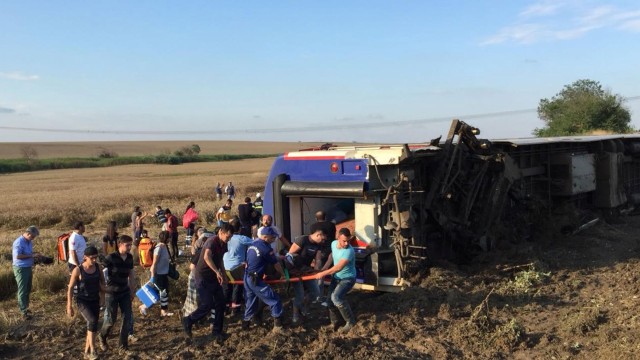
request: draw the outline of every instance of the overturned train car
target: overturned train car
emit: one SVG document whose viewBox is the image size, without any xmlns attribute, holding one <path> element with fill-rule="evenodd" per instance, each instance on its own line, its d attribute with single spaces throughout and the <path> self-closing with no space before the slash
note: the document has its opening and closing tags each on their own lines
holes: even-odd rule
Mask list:
<svg viewBox="0 0 640 360">
<path fill-rule="evenodd" d="M 613 216 L 633 209 L 640 201 L 640 135 L 619 135 L 490 140 L 478 139 L 479 129 L 455 119 L 445 140 L 435 139 L 427 144 L 416 144 L 337 147 L 328 144 L 321 147 L 286 153 L 275 160 L 265 186 L 264 213 L 273 215 L 274 221 L 289 239 L 308 232 L 316 211 L 323 210 L 338 228 L 349 227 L 356 236 L 357 287 L 372 290 L 394 291 L 408 285 L 410 278 L 425 268 L 429 259 L 442 258 L 455 261 L 469 261 L 477 252 L 491 249 L 500 241 L 533 238 L 541 218 L 558 216 L 565 231 L 571 231 L 597 216 Z"/>
</svg>

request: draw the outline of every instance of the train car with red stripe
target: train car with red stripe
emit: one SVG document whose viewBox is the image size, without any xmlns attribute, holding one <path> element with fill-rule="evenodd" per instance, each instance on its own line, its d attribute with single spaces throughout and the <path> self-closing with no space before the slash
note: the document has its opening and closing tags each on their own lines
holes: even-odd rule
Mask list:
<svg viewBox="0 0 640 360">
<path fill-rule="evenodd" d="M 444 142 L 439 138 L 423 144 L 324 146 L 283 154 L 274 161 L 264 189 L 264 214 L 272 214 L 275 223 L 289 240 L 308 233 L 316 212 L 321 209 L 338 228 L 349 227 L 355 235 L 358 274 L 357 287 L 372 290 L 395 291 L 407 286 L 428 267 L 429 260 L 442 259 L 458 262 L 472 261 L 478 252 L 491 250 L 507 237 L 510 242 L 532 241 L 544 222 L 563 211 L 562 219 L 551 220 L 563 231 L 571 232 L 600 219 L 633 211 L 640 200 L 640 135 L 618 135 L 551 138 L 489 140 L 476 138 L 480 130 L 455 119 Z"/>
</svg>

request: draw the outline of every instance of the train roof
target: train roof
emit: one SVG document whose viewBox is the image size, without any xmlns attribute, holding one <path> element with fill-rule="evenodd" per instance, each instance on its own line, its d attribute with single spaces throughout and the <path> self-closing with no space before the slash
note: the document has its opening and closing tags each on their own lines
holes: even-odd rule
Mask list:
<svg viewBox="0 0 640 360">
<path fill-rule="evenodd" d="M 640 134 L 613 134 L 611 135 L 586 135 L 576 136 L 554 137 L 540 137 L 522 138 L 500 139 L 492 139 L 491 142 L 495 144 L 509 144 L 515 146 L 535 145 L 555 143 L 579 143 L 599 141 L 623 139 L 640 139 Z"/>
</svg>

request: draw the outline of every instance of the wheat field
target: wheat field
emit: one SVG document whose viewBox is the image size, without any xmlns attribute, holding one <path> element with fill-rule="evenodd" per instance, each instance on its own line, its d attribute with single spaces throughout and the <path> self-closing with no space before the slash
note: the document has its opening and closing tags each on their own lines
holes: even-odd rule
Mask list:
<svg viewBox="0 0 640 360">
<path fill-rule="evenodd" d="M 223 203 L 215 200 L 214 189 L 217 182 L 233 182 L 237 190 L 236 204 L 246 196 L 254 197 L 256 192 L 261 192 L 273 158 L 221 162 L 195 163 L 176 165 L 132 165 L 102 168 L 56 170 L 0 175 L 0 191 L 3 199 L 0 220 L 3 235 L 0 242 L 6 250 L 7 240 L 14 240 L 23 228 L 33 224 L 45 230 L 42 237 L 53 236 L 46 231 L 50 228 L 54 235 L 67 230 L 76 219 L 87 223 L 87 233 L 90 238 L 102 236 L 109 220 L 116 220 L 122 228 L 128 224 L 133 207 L 138 206 L 152 215 L 157 205 L 171 209 L 174 214 L 181 216 L 189 201 L 194 201 L 203 221 L 207 218 L 212 223 L 214 213 Z M 151 215 L 146 221 L 152 230 L 156 222 Z"/>
</svg>

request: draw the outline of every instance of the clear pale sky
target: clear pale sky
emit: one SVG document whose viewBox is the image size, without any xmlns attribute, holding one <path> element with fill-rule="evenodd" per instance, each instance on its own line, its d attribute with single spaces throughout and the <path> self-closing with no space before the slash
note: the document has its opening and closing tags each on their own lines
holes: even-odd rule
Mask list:
<svg viewBox="0 0 640 360">
<path fill-rule="evenodd" d="M 451 118 L 458 117 L 482 129 L 482 137 L 528 137 L 535 128 L 544 125 L 535 112 L 540 99 L 554 97 L 564 86 L 582 78 L 598 81 L 607 89 L 626 98 L 635 129 L 640 125 L 640 1 L 375 1 L 50 1 L 4 0 L 0 2 L 0 141 L 162 140 L 167 139 L 216 140 L 418 142 L 446 134 Z M 30 132 L 14 128 L 41 129 Z"/>
</svg>

